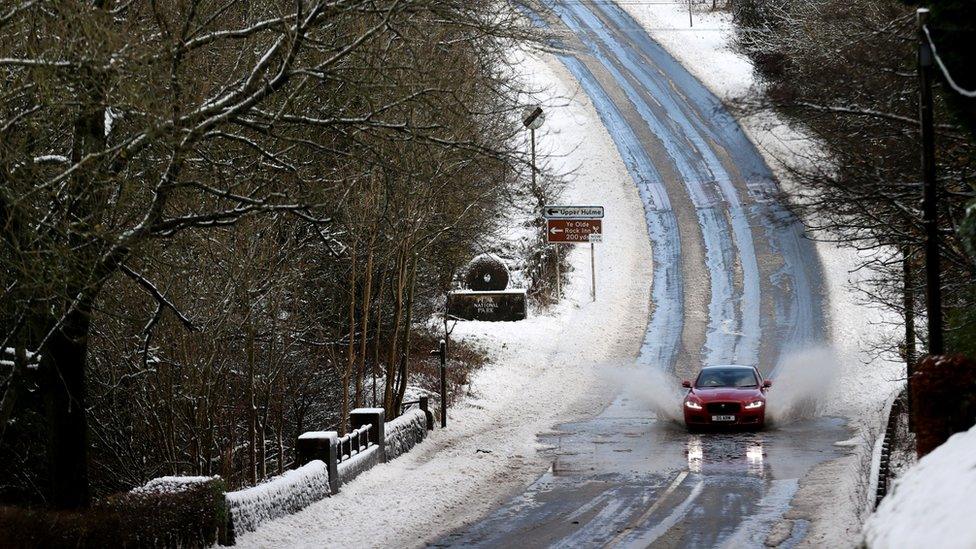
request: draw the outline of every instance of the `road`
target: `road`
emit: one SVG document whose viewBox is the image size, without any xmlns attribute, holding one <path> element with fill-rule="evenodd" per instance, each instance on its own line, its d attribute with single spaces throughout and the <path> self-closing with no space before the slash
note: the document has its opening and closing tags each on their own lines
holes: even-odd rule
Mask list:
<svg viewBox="0 0 976 549">
<path fill-rule="evenodd" d="M 536 16 L 537 23 L 561 31 L 563 54 L 560 58 L 592 101 L 624 160 L 641 196 L 653 255 L 652 308 L 637 367 L 663 370 L 673 379 L 690 378 L 703 365 L 729 363 L 757 364 L 775 382 L 782 366 L 796 351 L 825 343 L 820 264 L 812 243 L 804 239 L 802 226 L 779 200 L 777 184 L 765 162 L 722 103 L 644 32 L 631 17 L 613 2 L 565 0 L 551 4 L 551 13 Z M 528 488 L 481 521 L 442 538 L 435 546 L 577 546 L 747 547 L 768 544 L 789 547 L 801 542 L 809 525 L 802 520 L 781 520 L 802 478 L 814 465 L 841 455 L 833 443 L 851 436 L 841 420 L 829 418 L 810 419 L 751 434 L 688 435 L 680 426 L 656 417 L 648 402 L 620 397 L 598 417 L 579 423 L 559 426 L 556 432 L 539 436 L 550 449 L 552 468 Z"/>
</svg>

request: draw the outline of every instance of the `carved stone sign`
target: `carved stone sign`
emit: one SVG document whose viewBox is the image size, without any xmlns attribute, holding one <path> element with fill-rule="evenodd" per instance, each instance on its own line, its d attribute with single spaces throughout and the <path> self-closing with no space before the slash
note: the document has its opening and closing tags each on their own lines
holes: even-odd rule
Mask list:
<svg viewBox="0 0 976 549">
<path fill-rule="evenodd" d="M 459 320 L 504 321 L 518 321 L 526 318 L 526 294 L 524 289 L 517 289 L 513 290 L 491 291 L 475 291 L 467 290 L 453 291 L 448 294 L 447 307 L 448 318 Z"/>
</svg>

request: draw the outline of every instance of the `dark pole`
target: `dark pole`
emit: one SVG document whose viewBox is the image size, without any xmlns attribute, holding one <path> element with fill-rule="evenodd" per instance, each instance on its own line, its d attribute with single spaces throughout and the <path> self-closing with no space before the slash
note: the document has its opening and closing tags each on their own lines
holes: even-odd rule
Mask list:
<svg viewBox="0 0 976 549">
<path fill-rule="evenodd" d="M 447 395 L 446 372 L 446 341 L 441 338 L 438 352 L 440 359 L 440 375 L 441 397 L 441 427 L 446 429 L 447 421 Z"/>
<path fill-rule="evenodd" d="M 912 412 L 912 395 L 910 385 L 915 366 L 916 356 L 916 343 L 914 315 L 914 305 L 915 297 L 912 279 L 912 272 L 909 248 L 905 246 L 902 251 L 903 255 L 903 299 L 905 330 L 905 344 L 904 355 L 906 363 L 907 382 L 909 386 L 906 392 L 909 423 L 909 431 L 914 433 L 914 422 Z"/>
<path fill-rule="evenodd" d="M 531 155 L 531 164 L 532 186 L 533 192 L 536 188 L 536 157 L 535 134 L 535 129 L 530 127 Z"/>
<path fill-rule="evenodd" d="M 931 87 L 933 58 L 931 49 L 923 29 L 930 10 L 920 7 L 917 11 L 917 30 L 919 43 L 918 58 L 920 124 L 922 148 L 923 204 L 923 221 L 925 236 L 926 302 L 928 317 L 928 354 L 939 355 L 944 353 L 941 298 L 939 238 L 937 221 L 938 203 L 938 191 L 936 182 L 933 117 L 933 101 Z"/>
</svg>

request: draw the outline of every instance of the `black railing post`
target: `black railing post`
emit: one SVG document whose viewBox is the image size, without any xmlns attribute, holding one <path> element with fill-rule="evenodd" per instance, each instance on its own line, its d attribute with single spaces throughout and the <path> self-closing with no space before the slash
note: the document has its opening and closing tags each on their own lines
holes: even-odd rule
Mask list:
<svg viewBox="0 0 976 549">
<path fill-rule="evenodd" d="M 440 397 L 441 427 L 445 428 L 447 424 L 447 394 L 446 371 L 446 341 L 442 338 L 439 343 L 439 348 L 431 351 L 430 356 L 439 356 L 440 360 Z"/>
<path fill-rule="evenodd" d="M 313 460 L 321 460 L 326 464 L 328 473 L 331 494 L 338 493 L 339 489 L 338 464 L 341 450 L 339 446 L 338 437 L 336 431 L 324 431 L 322 432 L 306 432 L 299 436 L 296 442 L 296 455 L 295 468 L 300 467 Z"/>
<path fill-rule="evenodd" d="M 433 421 L 433 416 L 429 409 L 429 397 L 425 396 L 421 396 L 419 399 L 419 406 L 421 410 L 425 413 L 426 418 L 427 430 L 433 430 L 434 426 Z"/>
<path fill-rule="evenodd" d="M 441 401 L 441 427 L 446 429 L 447 421 L 447 395 L 446 372 L 446 343 L 444 339 L 441 339 L 439 344 L 440 366 Z"/>
</svg>

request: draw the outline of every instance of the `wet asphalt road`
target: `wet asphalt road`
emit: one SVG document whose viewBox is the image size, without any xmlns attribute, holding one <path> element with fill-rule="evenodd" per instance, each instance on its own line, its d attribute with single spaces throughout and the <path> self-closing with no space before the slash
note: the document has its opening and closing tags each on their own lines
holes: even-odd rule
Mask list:
<svg viewBox="0 0 976 549">
<path fill-rule="evenodd" d="M 610 1 L 565 0 L 549 4 L 552 12 L 533 15 L 537 23 L 561 31 L 562 61 L 580 84 L 598 112 L 626 164 L 643 203 L 654 263 L 651 313 L 636 367 L 660 369 L 678 379 L 692 377 L 702 365 L 730 363 L 755 364 L 774 382 L 783 362 L 795 351 L 825 343 L 820 264 L 812 244 L 804 238 L 802 226 L 777 199 L 778 188 L 767 165 L 722 103 L 645 33 L 631 17 Z M 816 464 L 841 455 L 833 443 L 850 437 L 841 420 L 828 418 L 806 420 L 763 432 L 690 435 L 679 425 L 657 420 L 649 405 L 620 397 L 599 416 L 588 421 L 559 426 L 557 432 L 539 436 L 550 449 L 553 467 L 533 484 L 482 521 L 440 539 L 436 546 L 535 547 L 754 547 L 769 544 L 788 548 L 802 540 L 808 526 L 802 519 L 779 523 L 803 476 Z"/>
<path fill-rule="evenodd" d="M 832 442 L 850 437 L 841 420 L 828 417 L 805 421 L 770 431 L 689 435 L 681 426 L 655 419 L 646 404 L 620 398 L 599 417 L 583 422 L 559 426 L 557 431 L 540 436 L 553 466 L 527 489 L 480 522 L 442 538 L 434 547 L 760 547 L 770 540 L 780 547 L 792 547 L 803 538 L 808 526 L 803 520 L 788 521 L 786 530 L 776 527 L 797 489 L 799 480 L 816 464 L 842 455 Z"/>
</svg>

